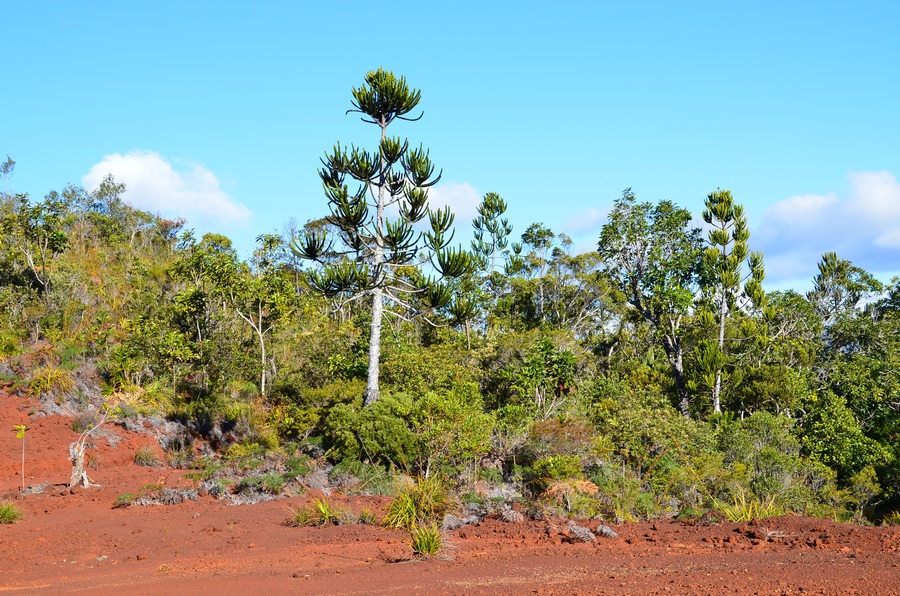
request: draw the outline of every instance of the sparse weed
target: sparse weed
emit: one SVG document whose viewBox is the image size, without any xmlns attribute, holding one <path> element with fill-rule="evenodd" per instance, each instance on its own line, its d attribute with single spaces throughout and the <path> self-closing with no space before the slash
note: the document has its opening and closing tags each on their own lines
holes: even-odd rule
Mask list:
<svg viewBox="0 0 900 596">
<path fill-rule="evenodd" d="M 131 506 L 137 497 L 138 496 L 130 493 L 125 493 L 117 497 L 115 501 L 114 500 L 113 508 L 121 508 Z"/>
<path fill-rule="evenodd" d="M 312 515 L 309 509 L 305 507 L 298 507 L 290 510 L 291 516 L 289 523 L 292 525 L 303 527 L 314 525 Z"/>
<path fill-rule="evenodd" d="M 159 461 L 150 445 L 146 445 L 136 450 L 134 457 L 134 463 L 140 466 L 153 467 L 158 466 Z"/>
<path fill-rule="evenodd" d="M 20 521 L 23 517 L 23 513 L 20 507 L 15 503 L 11 501 L 0 501 L 0 524 L 11 524 Z"/>
<path fill-rule="evenodd" d="M 363 508 L 359 513 L 357 517 L 357 523 L 364 525 L 373 525 L 377 523 L 377 519 L 374 513 L 368 508 Z"/>
<path fill-rule="evenodd" d="M 339 508 L 334 507 L 325 499 L 311 498 L 312 506 L 300 507 L 291 510 L 291 518 L 288 524 L 298 526 L 312 526 L 337 525 L 343 523 L 349 523 L 349 517 L 347 512 Z"/>
</svg>

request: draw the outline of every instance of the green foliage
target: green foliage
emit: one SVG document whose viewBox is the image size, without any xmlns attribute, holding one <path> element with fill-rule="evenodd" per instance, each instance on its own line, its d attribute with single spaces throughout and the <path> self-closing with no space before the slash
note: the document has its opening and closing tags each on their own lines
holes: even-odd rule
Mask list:
<svg viewBox="0 0 900 596">
<path fill-rule="evenodd" d="M 581 462 L 579 458 L 575 456 L 551 455 L 537 460 L 532 467 L 534 477 L 538 485 L 546 487 L 554 481 L 562 481 L 582 478 L 583 474 Z"/>
<path fill-rule="evenodd" d="M 0 524 L 12 524 L 21 521 L 24 515 L 20 507 L 16 503 L 6 500 L 4 501 L 0 501 Z"/>
<path fill-rule="evenodd" d="M 378 402 L 365 409 L 359 401 L 351 404 L 337 404 L 329 411 L 323 431 L 323 444 L 335 460 L 363 459 L 388 465 L 392 464 L 408 470 L 418 459 L 420 441 L 408 422 L 413 412 L 413 400 L 405 394 L 384 394 Z"/>
<path fill-rule="evenodd" d="M 449 473 L 458 473 L 465 465 L 473 465 L 490 450 L 493 425 L 493 417 L 483 412 L 480 394 L 464 394 L 460 391 L 427 392 L 416 402 L 411 418 L 412 428 L 420 440 L 420 455 L 414 463 L 427 476 L 437 469 Z"/>
<path fill-rule="evenodd" d="M 382 466 L 365 463 L 355 459 L 340 461 L 328 475 L 331 480 L 350 487 L 349 489 L 345 488 L 345 492 L 354 492 L 365 494 L 386 495 L 395 493 L 395 476 Z"/>
<path fill-rule="evenodd" d="M 865 435 L 858 421 L 842 398 L 827 391 L 811 397 L 807 405 L 808 413 L 803 422 L 801 432 L 801 440 L 804 452 L 811 458 L 821 462 L 835 470 L 841 482 L 845 482 L 866 467 L 890 459 L 890 454 L 878 443 Z"/>
<path fill-rule="evenodd" d="M 437 524 L 431 524 L 431 525 L 413 528 L 410 532 L 411 536 L 411 545 L 414 555 L 421 557 L 433 557 L 439 555 L 443 548 L 443 540 Z"/>
<path fill-rule="evenodd" d="M 777 505 L 775 496 L 773 495 L 764 500 L 755 497 L 748 498 L 743 489 L 739 489 L 730 503 L 716 500 L 715 507 L 725 515 L 729 521 L 736 523 L 747 522 L 757 519 L 764 519 L 784 515 L 785 511 Z"/>
<path fill-rule="evenodd" d="M 445 481 L 437 476 L 428 478 L 420 478 L 412 484 L 401 489 L 397 496 L 392 502 L 382 522 L 384 526 L 392 528 L 404 528 L 409 530 L 434 523 L 443 518 L 444 514 L 450 509 L 451 503 L 449 492 Z"/>
<path fill-rule="evenodd" d="M 510 380 L 513 394 L 517 395 L 520 402 L 533 406 L 537 419 L 546 419 L 557 413 L 575 388 L 576 358 L 570 351 L 558 349 L 549 337 L 539 337 L 530 348 L 521 367 L 510 375 Z"/>
<path fill-rule="evenodd" d="M 32 377 L 29 386 L 29 394 L 34 397 L 38 398 L 47 395 L 58 395 L 67 393 L 73 390 L 75 385 L 72 376 L 70 372 L 53 366 L 46 366 L 40 368 L 32 373 Z"/>
<path fill-rule="evenodd" d="M 762 501 L 785 494 L 800 477 L 804 465 L 800 457 L 800 443 L 791 432 L 793 423 L 788 419 L 763 412 L 757 412 L 742 421 L 737 421 L 727 417 L 721 418 L 718 429 L 719 447 L 723 453 L 725 465 L 739 471 L 743 477 L 738 476 L 752 493 L 753 497 Z"/>
</svg>

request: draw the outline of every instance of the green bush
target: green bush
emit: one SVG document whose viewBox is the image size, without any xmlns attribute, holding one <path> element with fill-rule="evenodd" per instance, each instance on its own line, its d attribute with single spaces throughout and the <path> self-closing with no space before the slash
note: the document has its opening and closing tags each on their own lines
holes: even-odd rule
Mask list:
<svg viewBox="0 0 900 596">
<path fill-rule="evenodd" d="M 383 393 L 376 403 L 368 407 L 363 407 L 360 398 L 352 404 L 337 404 L 329 411 L 323 432 L 323 444 L 328 451 L 329 456 L 336 460 L 359 459 L 409 469 L 419 456 L 419 438 L 410 427 L 409 420 L 413 412 L 413 401 L 408 395 Z"/>
<path fill-rule="evenodd" d="M 882 462 L 890 458 L 889 454 L 876 442 L 865 435 L 860 425 L 843 398 L 826 391 L 810 398 L 808 406 L 809 412 L 802 423 L 801 436 L 803 452 L 813 459 L 823 463 L 836 471 L 840 482 L 844 482 L 867 466 Z"/>
<path fill-rule="evenodd" d="M 583 477 L 582 467 L 579 458 L 575 456 L 568 456 L 561 455 L 557 456 L 548 456 L 540 459 L 535 462 L 532 467 L 535 481 L 541 486 L 546 486 L 555 481 L 560 481 L 578 479 Z"/>
<path fill-rule="evenodd" d="M 745 482 L 755 498 L 760 501 L 783 495 L 799 481 L 804 465 L 800 455 L 800 444 L 791 431 L 794 423 L 787 418 L 760 411 L 740 422 L 726 416 L 719 419 L 718 432 L 719 449 L 724 453 L 724 465 L 745 471 L 745 478 L 737 478 Z"/>
<path fill-rule="evenodd" d="M 457 474 L 467 464 L 474 464 L 490 451 L 494 420 L 492 416 L 483 412 L 481 397 L 476 392 L 466 393 L 455 391 L 429 392 L 416 401 L 411 421 L 414 432 L 418 435 L 421 446 L 421 455 L 415 463 L 415 467 L 427 476 L 436 470 L 449 474 Z"/>
</svg>

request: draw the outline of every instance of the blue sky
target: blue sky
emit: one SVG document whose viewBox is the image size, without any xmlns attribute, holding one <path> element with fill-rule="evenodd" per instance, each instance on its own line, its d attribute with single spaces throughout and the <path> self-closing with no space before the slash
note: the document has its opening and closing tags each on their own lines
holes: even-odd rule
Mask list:
<svg viewBox="0 0 900 596">
<path fill-rule="evenodd" d="M 578 249 L 592 250 L 610 204 L 629 186 L 643 200 L 669 199 L 699 215 L 707 193 L 725 187 L 746 207 L 751 223 L 751 249 L 765 252 L 769 287 L 807 289 L 822 251 L 832 250 L 886 279 L 900 270 L 900 41 L 900 4 L 893 2 L 715 2 L 393 3 L 386 5 L 345 1 L 330 9 L 320 2 L 57 2 L 7 3 L 2 9 L 3 92 L 0 153 L 18 161 L 9 189 L 38 198 L 69 183 L 91 186 L 109 171 L 130 188 L 125 198 L 145 210 L 188 217 L 191 228 L 228 234 L 245 257 L 259 233 L 281 230 L 290 217 L 301 223 L 328 213 L 317 175 L 318 159 L 338 141 L 373 147 L 378 131 L 349 114 L 351 87 L 361 85 L 365 72 L 383 65 L 422 90 L 423 120 L 395 125 L 395 132 L 427 147 L 444 176 L 433 198 L 453 204 L 464 232 L 483 192 L 499 192 L 506 200 L 517 235 L 535 220 L 572 237 Z"/>
</svg>

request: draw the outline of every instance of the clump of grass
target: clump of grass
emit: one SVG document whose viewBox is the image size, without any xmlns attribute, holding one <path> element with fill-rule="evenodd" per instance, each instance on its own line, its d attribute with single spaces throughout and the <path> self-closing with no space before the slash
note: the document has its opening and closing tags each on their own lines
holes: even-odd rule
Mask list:
<svg viewBox="0 0 900 596">
<path fill-rule="evenodd" d="M 368 508 L 363 508 L 359 513 L 357 517 L 357 523 L 364 525 L 372 525 L 376 524 L 377 519 L 374 513 Z"/>
<path fill-rule="evenodd" d="M 317 516 L 319 525 L 327 525 L 337 523 L 340 515 L 340 511 L 332 506 L 327 500 L 323 499 L 313 498 L 312 501 L 315 512 Z"/>
<path fill-rule="evenodd" d="M 53 366 L 45 366 L 35 371 L 29 384 L 29 393 L 32 397 L 39 398 L 44 395 L 57 392 L 66 393 L 71 391 L 75 385 L 74 381 L 70 372 Z"/>
<path fill-rule="evenodd" d="M 325 499 L 311 498 L 311 506 L 299 507 L 291 510 L 291 517 L 288 523 L 295 526 L 313 526 L 336 525 L 349 522 L 349 516 L 347 512 L 334 506 Z"/>
<path fill-rule="evenodd" d="M 20 521 L 24 515 L 21 509 L 16 503 L 6 500 L 8 501 L 0 501 L 0 524 L 11 524 Z"/>
<path fill-rule="evenodd" d="M 96 411 L 90 410 L 92 411 L 86 411 L 79 414 L 72 420 L 71 427 L 73 431 L 79 434 L 83 433 L 94 427 L 98 420 Z"/>
<path fill-rule="evenodd" d="M 290 510 L 291 516 L 289 523 L 291 525 L 303 527 L 314 525 L 313 517 L 311 511 L 306 507 L 298 507 Z"/>
<path fill-rule="evenodd" d="M 134 459 L 136 465 L 149 467 L 156 467 L 159 463 L 159 461 L 150 445 L 144 445 L 135 452 Z"/>
<path fill-rule="evenodd" d="M 410 530 L 421 525 L 426 525 L 439 519 L 450 509 L 450 499 L 448 490 L 443 480 L 437 477 L 431 478 L 421 478 L 413 485 L 402 490 L 392 502 L 382 523 L 387 527 L 397 529 L 402 528 Z"/>
<path fill-rule="evenodd" d="M 414 555 L 421 557 L 433 557 L 439 554 L 443 548 L 443 540 L 440 532 L 436 524 L 429 525 L 415 528 L 411 530 L 411 544 Z"/>
<path fill-rule="evenodd" d="M 888 513 L 884 516 L 882 520 L 882 525 L 887 526 L 900 526 L 900 510 Z"/>
<path fill-rule="evenodd" d="M 779 516 L 784 514 L 784 510 L 777 504 L 774 495 L 767 500 L 762 501 L 752 497 L 748 498 L 742 488 L 734 497 L 731 504 L 716 500 L 715 505 L 732 523 L 748 522 L 754 519 L 764 519 Z"/>
<path fill-rule="evenodd" d="M 170 465 L 174 468 L 184 468 L 189 466 L 193 459 L 193 449 L 190 440 L 184 437 L 176 437 L 170 443 L 167 450 L 167 458 Z"/>
</svg>

